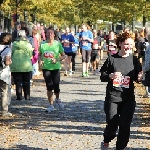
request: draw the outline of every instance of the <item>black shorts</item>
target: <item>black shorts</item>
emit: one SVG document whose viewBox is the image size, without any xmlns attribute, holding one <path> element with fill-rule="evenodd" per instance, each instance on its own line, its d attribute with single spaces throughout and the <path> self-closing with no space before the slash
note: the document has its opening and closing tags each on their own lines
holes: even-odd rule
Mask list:
<svg viewBox="0 0 150 150">
<path fill-rule="evenodd" d="M 43 69 L 43 76 L 45 80 L 46 84 L 47 90 L 50 91 L 54 90 L 55 93 L 59 93 L 60 91 L 59 87 L 60 79 L 60 70 L 59 69 L 55 70 L 49 70 Z"/>
<path fill-rule="evenodd" d="M 91 61 L 95 61 L 95 60 L 100 58 L 99 53 L 98 54 L 99 50 L 92 50 L 91 53 Z"/>
<path fill-rule="evenodd" d="M 72 56 L 72 53 L 65 52 L 65 55 L 70 56 Z"/>
</svg>

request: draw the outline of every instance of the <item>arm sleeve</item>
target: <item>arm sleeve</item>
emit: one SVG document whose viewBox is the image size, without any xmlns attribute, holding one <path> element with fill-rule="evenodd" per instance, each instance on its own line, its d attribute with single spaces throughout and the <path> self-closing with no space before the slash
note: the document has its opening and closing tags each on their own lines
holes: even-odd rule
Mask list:
<svg viewBox="0 0 150 150">
<path fill-rule="evenodd" d="M 110 81 L 109 74 L 113 73 L 112 67 L 110 59 L 110 57 L 108 57 L 104 63 L 100 70 L 101 74 L 100 78 L 101 82 L 109 82 Z"/>
</svg>

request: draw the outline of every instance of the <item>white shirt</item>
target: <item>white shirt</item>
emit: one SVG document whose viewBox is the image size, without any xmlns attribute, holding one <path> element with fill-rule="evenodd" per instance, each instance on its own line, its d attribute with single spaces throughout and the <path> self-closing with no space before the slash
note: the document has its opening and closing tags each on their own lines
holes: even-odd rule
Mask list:
<svg viewBox="0 0 150 150">
<path fill-rule="evenodd" d="M 8 65 L 4 67 L 6 68 L 0 68 L 0 80 L 2 80 L 8 84 L 11 85 L 11 74 L 9 66 Z M 11 49 L 8 47 L 10 46 L 5 45 L 0 45 L 0 53 L 6 46 L 9 48 L 7 48 L 2 52 L 1 57 L 2 55 L 2 60 L 4 61 L 6 57 L 7 56 L 11 56 Z"/>
</svg>

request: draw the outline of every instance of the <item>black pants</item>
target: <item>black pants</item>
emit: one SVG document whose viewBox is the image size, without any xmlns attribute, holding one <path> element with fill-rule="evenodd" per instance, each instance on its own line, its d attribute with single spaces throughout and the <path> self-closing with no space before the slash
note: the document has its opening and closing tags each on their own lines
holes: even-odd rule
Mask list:
<svg viewBox="0 0 150 150">
<path fill-rule="evenodd" d="M 75 71 L 75 61 L 76 53 L 72 53 L 72 71 Z"/>
<path fill-rule="evenodd" d="M 25 99 L 28 100 L 30 99 L 30 82 L 31 72 L 12 72 L 12 77 L 13 75 L 14 82 L 16 86 L 16 95 L 18 100 L 21 100 L 22 98 L 22 89 L 23 87 L 24 95 Z"/>
<path fill-rule="evenodd" d="M 107 143 L 111 142 L 116 136 L 116 132 L 119 125 L 119 130 L 117 138 L 116 146 L 116 150 L 122 150 L 126 147 L 128 142 L 129 142 L 130 130 L 130 126 L 133 116 L 135 110 L 136 102 L 133 100 L 134 101 L 117 102 L 118 103 L 114 102 L 105 101 L 104 106 L 104 110 L 106 114 L 106 120 L 107 124 L 105 129 L 104 132 L 104 142 Z"/>
<path fill-rule="evenodd" d="M 54 90 L 54 93 L 59 93 L 60 91 L 59 85 L 60 81 L 60 70 L 56 69 L 58 70 L 49 70 L 43 69 L 43 76 L 45 80 L 47 89 L 47 91 L 51 91 Z"/>
</svg>

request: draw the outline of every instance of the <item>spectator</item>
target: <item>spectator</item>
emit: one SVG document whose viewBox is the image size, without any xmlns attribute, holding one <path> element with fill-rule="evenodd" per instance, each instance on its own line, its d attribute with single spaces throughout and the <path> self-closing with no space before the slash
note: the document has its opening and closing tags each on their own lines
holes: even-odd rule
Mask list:
<svg viewBox="0 0 150 150">
<path fill-rule="evenodd" d="M 22 89 L 23 87 L 24 95 L 25 100 L 30 100 L 30 78 L 32 70 L 32 66 L 31 59 L 33 51 L 32 45 L 29 42 L 26 37 L 25 31 L 24 30 L 20 30 L 18 33 L 18 37 L 14 42 L 12 46 L 12 62 L 11 67 L 10 65 L 11 70 L 15 85 L 16 85 L 16 100 L 22 100 Z"/>
<path fill-rule="evenodd" d="M 10 90 L 11 82 L 11 78 L 9 65 L 12 63 L 11 58 L 11 50 L 9 46 L 10 46 L 12 38 L 10 34 L 8 33 L 2 33 L 0 37 L 0 53 L 2 60 L 2 61 L 4 65 L 0 66 L 0 96 L 1 94 L 0 98 L 1 110 L 1 115 L 5 117 L 5 116 L 7 117 L 12 116 L 12 114 L 8 112 L 8 108 L 10 101 L 11 94 Z"/>
</svg>

